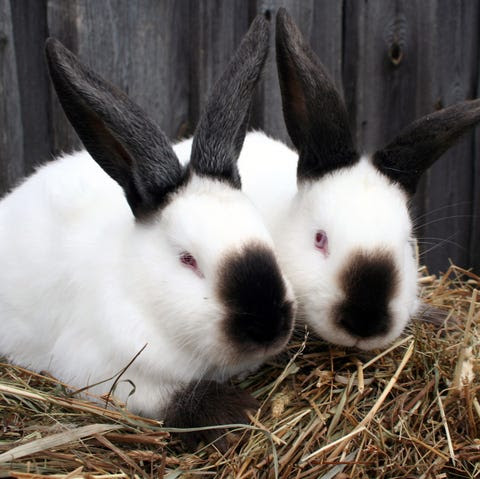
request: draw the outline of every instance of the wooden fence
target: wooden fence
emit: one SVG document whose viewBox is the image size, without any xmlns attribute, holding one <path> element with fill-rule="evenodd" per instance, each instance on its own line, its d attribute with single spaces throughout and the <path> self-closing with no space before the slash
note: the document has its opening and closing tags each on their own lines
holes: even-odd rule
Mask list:
<svg viewBox="0 0 480 479">
<path fill-rule="evenodd" d="M 192 133 L 209 89 L 224 67 L 255 14 L 269 10 L 273 18 L 278 6 L 286 6 L 339 86 L 343 86 L 352 124 L 359 144 L 366 152 L 380 146 L 416 117 L 461 100 L 479 97 L 480 1 L 474 0 L 159 0 L 0 0 L 0 192 L 7 190 L 15 181 L 60 151 L 68 151 L 80 144 L 63 114 L 49 84 L 44 61 L 43 44 L 47 36 L 57 37 L 102 75 L 123 89 L 156 119 L 165 132 L 173 138 L 179 138 Z M 444 156 L 424 177 L 413 205 L 424 252 L 423 258 L 432 271 L 447 268 L 449 257 L 459 265 L 480 270 L 480 127 Z M 269 134 L 286 140 L 274 58 L 271 53 L 252 116 L 252 126 L 266 130 Z"/>
</svg>

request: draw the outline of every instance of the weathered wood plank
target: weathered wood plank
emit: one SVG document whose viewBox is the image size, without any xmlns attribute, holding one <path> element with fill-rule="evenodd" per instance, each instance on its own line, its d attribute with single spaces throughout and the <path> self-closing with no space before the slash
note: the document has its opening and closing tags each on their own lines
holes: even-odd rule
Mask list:
<svg viewBox="0 0 480 479">
<path fill-rule="evenodd" d="M 192 134 L 208 96 L 215 82 L 222 73 L 249 27 L 249 12 L 248 3 L 244 0 L 220 0 L 204 1 L 190 0 L 189 25 L 190 29 L 188 51 L 190 59 L 190 70 L 189 74 L 190 86 L 190 107 L 189 111 L 190 125 L 188 133 Z"/>
<path fill-rule="evenodd" d="M 283 2 L 275 0 L 258 0 L 255 4 L 255 14 L 266 14 L 270 16 L 272 25 L 270 44 L 270 52 L 266 62 L 263 77 L 263 81 L 260 85 L 252 114 L 254 126 L 260 128 L 273 137 L 284 141 L 291 145 L 285 125 L 282 111 L 281 96 L 278 79 L 275 57 L 275 18 L 277 10 L 281 6 L 285 7 L 293 17 L 301 30 L 305 33 L 310 31 L 310 23 L 313 16 L 313 0 L 309 0 L 302 2 L 289 1 Z"/>
<path fill-rule="evenodd" d="M 335 0 L 307 0 L 300 2 L 292 0 L 285 1 L 275 0 L 257 0 L 254 4 L 254 11 L 258 13 L 270 12 L 272 27 L 271 49 L 265 70 L 263 82 L 260 86 L 260 91 L 254 111 L 254 125 L 263 129 L 270 135 L 290 143 L 283 118 L 279 85 L 275 60 L 275 16 L 279 7 L 285 7 L 293 17 L 307 40 L 329 71 L 337 85 L 341 90 L 342 50 L 342 25 L 343 3 Z"/>
<path fill-rule="evenodd" d="M 13 37 L 11 9 L 9 0 L 0 0 L 0 195 L 7 191 L 17 179 L 23 175 L 24 168 L 23 157 L 23 134 L 21 117 L 20 98 L 17 77 L 17 71 Z"/>
<path fill-rule="evenodd" d="M 381 146 L 415 118 L 439 108 L 473 96 L 474 79 L 477 73 L 478 55 L 477 41 L 479 6 L 477 2 L 456 2 L 433 0 L 419 2 L 346 0 L 345 72 L 349 77 L 347 81 L 347 103 L 356 107 L 351 110 L 351 122 L 355 127 L 358 142 L 368 153 Z M 438 162 L 425 176 L 420 186 L 415 203 L 417 215 L 422 217 L 419 233 L 422 240 L 438 244 L 422 258 L 434 271 L 448 267 L 447 257 L 464 266 L 470 260 L 468 250 L 472 194 L 471 180 L 472 160 L 471 136 Z M 453 217 L 444 221 L 437 220 L 429 212 L 446 206 L 447 210 L 439 210 L 439 214 Z M 432 245 L 426 244 L 424 250 L 428 250 Z"/>
<path fill-rule="evenodd" d="M 472 224 L 470 230 L 471 235 L 469 248 L 470 256 L 470 262 L 467 266 L 471 266 L 476 273 L 480 275 L 480 127 L 477 128 L 474 134 L 473 151 L 473 170 L 472 174 L 473 190 Z M 480 62 L 479 60 L 478 69 L 476 97 L 480 99 Z M 480 24 L 477 33 L 478 42 L 480 43 Z"/>
<path fill-rule="evenodd" d="M 470 231 L 473 225 L 472 218 L 474 198 L 472 176 L 474 169 L 473 142 L 473 132 L 467 134 L 459 144 L 446 153 L 426 174 L 426 212 L 431 211 L 449 204 L 449 209 L 442 210 L 440 222 L 429 214 L 422 235 L 441 245 L 424 256 L 426 261 L 434 270 L 446 269 L 448 258 L 461 266 L 470 267 L 472 259 L 468 250 L 470 238 Z M 448 1 L 441 0 L 436 4 L 435 17 L 436 28 L 434 43 L 436 63 L 431 73 L 437 88 L 437 106 L 444 106 L 475 97 L 480 51 L 478 43 L 478 34 L 480 14 L 480 4 L 476 2 Z"/>
<path fill-rule="evenodd" d="M 428 72 L 434 63 L 430 46 L 431 39 L 428 33 L 434 21 L 431 0 L 423 3 L 416 2 L 376 1 L 371 2 L 347 0 L 345 14 L 345 36 L 344 81 L 346 88 L 346 99 L 350 115 L 350 123 L 356 134 L 357 143 L 361 151 L 371 153 L 391 139 L 405 126 L 419 116 L 432 110 L 435 97 Z M 421 216 L 425 215 L 424 202 L 424 179 L 416 195 L 413 211 L 414 216 Z"/>
<path fill-rule="evenodd" d="M 77 2 L 63 2 L 60 0 L 47 0 L 47 24 L 50 36 L 56 37 L 64 43 L 64 45 L 75 53 L 78 53 L 78 24 L 83 23 L 83 19 L 77 19 L 78 13 L 78 7 Z M 69 123 L 61 107 L 52 85 L 50 83 L 50 121 L 51 147 L 53 155 L 57 155 L 63 152 L 68 152 L 81 148 L 81 143 L 78 137 Z M 90 62 L 90 58 L 82 58 L 88 65 Z"/>
<path fill-rule="evenodd" d="M 345 70 L 349 76 L 349 83 L 355 81 L 354 90 L 348 92 L 348 104 L 355 104 L 356 108 L 351 110 L 352 124 L 356 130 L 357 143 L 361 149 L 368 152 L 372 151 L 399 132 L 402 127 L 415 118 L 418 110 L 428 111 L 431 104 L 430 95 L 417 94 L 412 86 L 416 84 L 418 80 L 425 81 L 420 75 L 421 66 L 430 63 L 429 52 L 421 42 L 429 42 L 423 33 L 429 30 L 424 26 L 431 23 L 431 2 L 424 2 L 424 7 L 417 2 L 378 1 L 373 2 L 346 0 Z"/>
<path fill-rule="evenodd" d="M 121 88 L 153 118 L 170 137 L 175 138 L 185 130 L 188 119 L 188 104 L 189 88 L 187 51 L 190 46 L 187 27 L 188 15 L 188 0 L 170 0 L 166 1 L 144 0 L 138 3 L 125 0 L 107 0 L 100 2 L 93 0 L 74 0 L 67 2 L 60 0 L 48 0 L 48 23 L 50 34 L 60 39 L 101 75 Z M 55 97 L 53 111 L 54 150 L 67 149 L 77 143 L 70 127 L 66 124 Z"/>
<path fill-rule="evenodd" d="M 44 53 L 44 43 L 47 37 L 46 10 L 46 0 L 16 0 L 11 2 L 12 19 L 19 87 L 22 123 L 23 127 L 23 139 L 25 174 L 30 173 L 35 165 L 43 163 L 51 157 L 49 122 L 49 85 Z"/>
</svg>

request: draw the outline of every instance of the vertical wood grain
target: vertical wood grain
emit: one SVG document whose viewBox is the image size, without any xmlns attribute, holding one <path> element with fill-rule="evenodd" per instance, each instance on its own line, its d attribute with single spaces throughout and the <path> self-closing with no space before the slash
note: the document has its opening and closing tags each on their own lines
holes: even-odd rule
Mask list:
<svg viewBox="0 0 480 479">
<path fill-rule="evenodd" d="M 474 169 L 474 132 L 468 132 L 462 140 L 445 154 L 425 175 L 425 189 L 423 195 L 425 216 L 420 224 L 419 234 L 427 243 L 424 248 L 431 249 L 424 255 L 424 260 L 434 271 L 447 269 L 449 259 L 459 265 L 470 265 L 472 261 L 469 250 L 470 237 L 473 225 L 474 197 L 472 176 Z M 475 98 L 479 57 L 478 33 L 480 14 L 479 2 L 446 1 L 439 0 L 433 9 L 435 16 L 433 22 L 435 26 L 432 50 L 435 61 L 429 71 L 422 72 L 425 77 L 429 76 L 435 91 L 435 108 L 447 106 L 463 100 Z"/>
<path fill-rule="evenodd" d="M 275 56 L 275 18 L 278 8 L 285 7 L 292 16 L 305 37 L 321 60 L 327 68 L 336 84 L 341 90 L 342 84 L 341 74 L 342 66 L 342 34 L 343 2 L 336 0 L 305 0 L 301 2 L 290 0 L 285 1 L 277 0 L 257 0 L 252 3 L 255 14 L 269 12 L 272 24 L 270 53 L 267 62 L 254 113 L 254 124 L 275 138 L 280 139 L 290 144 L 283 117 Z"/>
<path fill-rule="evenodd" d="M 7 191 L 23 173 L 24 169 L 23 146 L 23 134 L 21 114 L 20 99 L 12 26 L 12 18 L 9 0 L 0 0 L 0 195 Z"/>
<path fill-rule="evenodd" d="M 473 271 L 478 274 L 480 273 L 480 127 L 477 128 L 474 135 L 473 148 L 473 169 L 472 173 L 473 195 L 473 203 L 471 233 L 469 248 L 470 254 L 470 262 L 466 265 L 473 268 Z M 480 60 L 477 66 L 477 82 L 476 97 L 480 99 Z M 480 25 L 477 31 L 477 43 L 480 43 Z"/>
<path fill-rule="evenodd" d="M 189 87 L 187 50 L 189 46 L 188 31 L 188 0 L 169 0 L 165 1 L 145 0 L 134 2 L 126 0 L 74 0 L 67 2 L 60 0 L 48 0 L 48 22 L 50 34 L 57 37 L 73 50 L 86 63 L 105 78 L 120 87 L 154 119 L 169 137 L 176 138 L 185 130 L 188 119 L 188 105 Z M 54 98 L 53 110 L 54 150 L 67 149 L 79 144 Z"/>
<path fill-rule="evenodd" d="M 44 44 L 47 37 L 46 8 L 46 0 L 16 0 L 11 2 L 12 22 L 19 90 L 23 135 L 24 163 L 25 167 L 24 174 L 30 173 L 36 165 L 41 164 L 51 159 L 49 112 L 49 81 L 46 67 L 44 51 Z"/>
<path fill-rule="evenodd" d="M 429 0 L 420 2 L 347 0 L 346 7 L 345 54 L 346 70 L 349 74 L 347 96 L 348 105 L 354 105 L 351 121 L 356 130 L 357 140 L 365 152 L 372 152 L 382 146 L 413 120 L 437 109 L 474 96 L 478 64 L 478 30 L 479 6 L 477 2 Z M 418 231 L 425 253 L 424 259 L 433 270 L 447 269 L 449 257 L 458 264 L 467 264 L 470 259 L 468 248 L 472 223 L 472 135 L 471 133 L 432 167 L 422 180 L 414 204 L 414 215 L 419 217 Z"/>
<path fill-rule="evenodd" d="M 198 121 L 209 94 L 228 63 L 231 59 L 242 38 L 249 26 L 249 6 L 246 0 L 220 0 L 204 1 L 190 0 L 189 25 L 190 29 L 188 51 L 190 61 L 189 66 L 190 102 L 189 109 L 190 129 L 188 133 L 192 133 Z"/>
</svg>

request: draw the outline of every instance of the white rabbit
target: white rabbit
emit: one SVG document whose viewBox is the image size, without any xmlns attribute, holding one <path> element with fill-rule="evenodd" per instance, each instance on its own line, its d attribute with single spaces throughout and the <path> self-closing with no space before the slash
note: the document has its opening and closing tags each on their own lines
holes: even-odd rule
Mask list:
<svg viewBox="0 0 480 479">
<path fill-rule="evenodd" d="M 419 306 L 413 232 L 408 205 L 422 173 L 429 167 L 468 129 L 480 121 L 480 100 L 467 101 L 436 112 L 414 122 L 385 147 L 372 155 L 359 155 L 354 146 L 344 103 L 322 64 L 305 40 L 285 9 L 279 9 L 277 16 L 276 43 L 277 61 L 285 121 L 290 136 L 299 153 L 259 132 L 248 134 L 238 163 L 242 181 L 242 188 L 263 214 L 276 243 L 283 269 L 292 283 L 298 302 L 298 316 L 323 338 L 338 345 L 353 346 L 366 350 L 386 346 L 400 334 Z M 187 144 L 177 147 L 186 156 Z"/>
<path fill-rule="evenodd" d="M 14 363 L 38 370 L 46 370 L 70 385 L 80 388 L 109 378 L 121 371 L 146 343 L 146 347 L 122 376 L 114 393 L 135 412 L 167 420 L 169 425 L 206 425 L 239 419 L 250 400 L 228 386 L 218 384 L 239 372 L 247 370 L 283 348 L 291 333 L 295 306 L 292 290 L 279 268 L 270 234 L 250 201 L 242 194 L 236 161 L 244 139 L 250 102 L 268 51 L 268 21 L 258 16 L 212 93 L 195 134 L 191 160 L 183 169 L 163 133 L 126 95 L 81 64 L 72 53 L 55 40 L 48 39 L 46 49 L 51 78 L 67 116 L 87 149 L 55 160 L 43 166 L 0 201 L 0 353 Z M 91 388 L 95 394 L 107 393 L 113 384 L 111 380 Z M 214 412 L 203 407 L 206 399 Z M 192 405 L 186 412 L 178 405 Z"/>
<path fill-rule="evenodd" d="M 284 8 L 277 13 L 276 40 L 277 62 L 285 121 L 291 139 L 298 151 L 298 155 L 280 143 L 259 134 L 248 135 L 239 162 L 244 190 L 270 221 L 270 227 L 279 252 L 284 270 L 291 281 L 299 303 L 299 315 L 323 338 L 336 344 L 367 349 L 384 347 L 399 335 L 419 306 L 417 286 L 417 265 L 415 256 L 412 225 L 408 205 L 421 175 L 467 130 L 480 121 L 480 100 L 466 101 L 425 116 L 411 124 L 386 146 L 371 155 L 359 155 L 355 148 L 344 103 L 325 69 Z M 264 187 L 273 175 L 276 183 L 269 189 L 276 189 L 278 181 L 283 186 L 272 193 Z"/>
</svg>

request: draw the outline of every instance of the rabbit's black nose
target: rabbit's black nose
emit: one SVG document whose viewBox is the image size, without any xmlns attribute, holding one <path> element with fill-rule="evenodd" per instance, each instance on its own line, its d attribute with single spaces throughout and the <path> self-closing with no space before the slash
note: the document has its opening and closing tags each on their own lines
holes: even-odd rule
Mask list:
<svg viewBox="0 0 480 479">
<path fill-rule="evenodd" d="M 287 292 L 284 280 L 272 251 L 263 245 L 252 244 L 238 252 L 228 256 L 222 265 L 218 290 L 218 294 L 227 312 L 224 324 L 227 337 L 240 345 L 245 344 L 266 347 L 278 342 L 287 340 L 292 330 L 294 311 L 293 303 L 287 297 Z"/>
<path fill-rule="evenodd" d="M 285 301 L 281 306 L 271 304 L 270 308 L 263 308 L 256 313 L 244 312 L 239 312 L 237 317 L 233 320 L 237 323 L 238 330 L 237 331 L 238 337 L 242 340 L 244 338 L 259 344 L 267 344 L 287 335 L 291 329 L 293 318 L 293 306 L 291 301 Z"/>
<path fill-rule="evenodd" d="M 339 325 L 348 332 L 358 337 L 364 338 L 386 334 L 391 327 L 391 314 L 389 310 L 389 304 L 395 292 L 398 279 L 397 270 L 392 255 L 383 250 L 373 252 L 358 252 L 350 258 L 340 276 L 340 282 L 345 297 L 335 308 L 334 314 Z"/>
<path fill-rule="evenodd" d="M 390 324 L 390 319 L 388 311 L 383 311 L 381 308 L 368 311 L 354 305 L 344 305 L 339 317 L 339 322 L 342 327 L 350 333 L 359 337 L 364 338 L 386 334 L 388 332 Z"/>
</svg>

